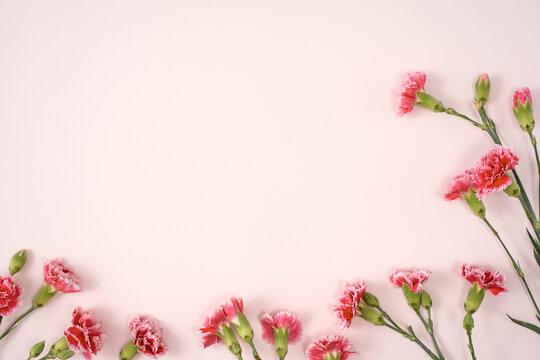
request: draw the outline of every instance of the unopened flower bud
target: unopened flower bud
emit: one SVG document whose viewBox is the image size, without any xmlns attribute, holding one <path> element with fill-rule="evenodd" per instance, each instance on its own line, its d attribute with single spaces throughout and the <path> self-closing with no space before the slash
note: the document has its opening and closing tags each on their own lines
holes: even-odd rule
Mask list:
<svg viewBox="0 0 540 360">
<path fill-rule="evenodd" d="M 474 327 L 474 321 L 472 316 L 471 313 L 466 313 L 466 314 L 463 320 L 463 328 L 467 331 L 471 331 Z"/>
<path fill-rule="evenodd" d="M 377 307 L 380 305 L 376 296 L 368 292 L 365 292 L 363 296 L 363 299 L 365 303 L 369 306 L 373 307 Z"/>
<path fill-rule="evenodd" d="M 366 305 L 366 304 L 360 306 L 360 317 L 361 317 L 365 320 L 375 325 L 380 326 L 384 325 L 385 324 L 384 319 L 381 313 L 374 308 Z"/>
<path fill-rule="evenodd" d="M 12 276 L 21 270 L 24 266 L 26 262 L 26 250 L 24 249 L 18 252 L 11 258 L 9 266 L 9 271 Z"/>
<path fill-rule="evenodd" d="M 441 101 L 438 100 L 426 93 L 421 91 L 416 92 L 419 101 L 418 104 L 434 112 L 443 112 L 445 109 Z"/>
<path fill-rule="evenodd" d="M 414 309 L 418 309 L 420 306 L 421 297 L 421 293 L 419 292 L 414 292 L 407 284 L 403 284 L 402 286 L 403 292 L 407 301 L 409 306 Z"/>
<path fill-rule="evenodd" d="M 432 300 L 429 294 L 424 289 L 421 294 L 421 306 L 427 310 L 430 310 L 432 306 Z"/>
<path fill-rule="evenodd" d="M 482 201 L 478 199 L 476 195 L 476 191 L 474 189 L 470 188 L 468 193 L 463 193 L 463 197 L 466 201 L 466 202 L 474 214 L 482 218 L 484 218 L 486 214 L 486 209 Z"/>
<path fill-rule="evenodd" d="M 45 284 L 38 292 L 34 298 L 33 301 L 33 307 L 35 308 L 39 308 L 44 306 L 51 298 L 57 294 L 57 291 L 52 288 L 49 284 Z"/>
<path fill-rule="evenodd" d="M 224 324 L 222 326 L 222 339 L 225 344 L 231 353 L 232 353 L 236 356 L 237 356 L 241 355 L 242 351 L 242 349 L 237 339 L 235 334 L 232 329 L 228 326 Z"/>
<path fill-rule="evenodd" d="M 485 288 L 479 288 L 478 283 L 474 283 L 474 284 L 470 289 L 467 296 L 464 306 L 466 312 L 472 314 L 478 310 L 484 298 L 485 292 Z"/>
<path fill-rule="evenodd" d="M 237 313 L 238 319 L 238 324 L 234 323 L 232 323 L 237 333 L 242 340 L 247 343 L 251 343 L 253 341 L 254 333 L 254 332 L 246 316 L 242 313 Z"/>
<path fill-rule="evenodd" d="M 45 341 L 40 341 L 42 342 L 37 343 L 31 347 L 29 354 L 29 358 L 35 358 L 37 357 L 43 352 L 45 344 Z"/>
<path fill-rule="evenodd" d="M 131 340 L 123 347 L 121 351 L 119 356 L 121 360 L 131 360 L 134 356 L 138 354 L 138 349 L 136 345 L 134 345 L 133 340 Z"/>
<path fill-rule="evenodd" d="M 519 198 L 521 194 L 520 188 L 519 185 L 517 185 L 515 181 L 511 181 L 513 182 L 507 187 L 503 190 L 506 194 L 512 197 Z"/>
<path fill-rule="evenodd" d="M 521 128 L 526 132 L 531 133 L 534 128 L 535 124 L 533 115 L 531 94 L 529 89 L 526 87 L 515 91 L 513 99 L 513 111 L 516 118 Z"/>
<path fill-rule="evenodd" d="M 489 78 L 487 74 L 483 74 L 478 77 L 478 78 L 475 85 L 475 104 L 476 104 L 480 107 L 484 106 L 487 101 L 489 97 L 490 87 L 490 82 Z"/>
</svg>

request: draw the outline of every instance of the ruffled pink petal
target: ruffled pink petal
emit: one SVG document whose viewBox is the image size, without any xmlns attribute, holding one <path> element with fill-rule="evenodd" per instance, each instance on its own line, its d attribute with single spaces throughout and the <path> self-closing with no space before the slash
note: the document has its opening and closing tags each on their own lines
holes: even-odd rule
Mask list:
<svg viewBox="0 0 540 360">
<path fill-rule="evenodd" d="M 416 294 L 422 286 L 423 282 L 427 280 L 431 274 L 428 270 L 421 269 L 407 270 L 398 269 L 390 274 L 390 282 L 396 287 L 401 287 L 405 284 Z"/>
<path fill-rule="evenodd" d="M 288 342 L 291 343 L 297 342 L 300 338 L 302 333 L 302 327 L 300 319 L 295 315 L 289 312 L 281 311 L 274 315 L 266 313 L 261 316 L 259 320 L 261 324 L 263 333 L 262 335 L 264 340 L 270 343 L 275 343 L 274 330 L 283 329 L 288 329 Z"/>
<path fill-rule="evenodd" d="M 343 336 L 334 335 L 332 336 L 324 336 L 318 339 L 313 341 L 308 347 L 306 353 L 308 360 L 326 360 L 330 355 L 340 360 L 346 360 L 347 358 L 356 353 L 349 351 L 351 346 L 350 342 Z"/>
<path fill-rule="evenodd" d="M 128 322 L 128 326 L 132 334 L 133 343 L 138 347 L 139 352 L 156 359 L 163 355 L 167 352 L 167 347 L 165 341 L 164 330 L 159 325 L 158 321 L 153 317 L 149 315 L 133 315 Z"/>
<path fill-rule="evenodd" d="M 360 303 L 366 290 L 366 285 L 364 281 L 356 281 L 358 282 L 347 283 L 345 288 L 342 294 L 338 299 L 338 305 L 334 307 L 334 311 L 340 322 L 340 329 L 348 328 L 351 324 L 351 322 L 355 315 L 359 313 L 358 306 Z"/>
<path fill-rule="evenodd" d="M 229 320 L 227 318 L 222 307 L 221 306 L 216 309 L 209 315 L 205 318 L 204 322 L 203 327 L 198 330 L 202 338 L 203 344 L 203 348 L 206 348 L 212 345 L 222 343 L 222 340 L 216 333 L 221 330 L 221 327 L 223 323 L 229 324 Z"/>
<path fill-rule="evenodd" d="M 412 110 L 417 99 L 417 92 L 423 89 L 426 79 L 426 75 L 421 72 L 408 73 L 404 80 L 402 86 L 398 95 L 398 114 L 402 116 L 412 111 Z"/>
<path fill-rule="evenodd" d="M 519 164 L 519 159 L 512 148 L 498 145 L 488 151 L 480 160 L 477 166 L 474 170 L 477 194 L 478 199 L 482 199 L 489 194 L 498 191 L 503 190 L 513 181 L 505 174 L 509 171 L 515 168 Z"/>
<path fill-rule="evenodd" d="M 513 107 L 516 111 L 518 108 L 518 102 L 523 106 L 525 107 L 528 100 L 532 106 L 532 100 L 530 91 L 528 87 L 525 87 L 516 91 L 515 92 L 513 98 Z"/>
<path fill-rule="evenodd" d="M 463 193 L 468 193 L 469 189 L 472 188 L 476 190 L 475 175 L 474 169 L 468 169 L 463 173 L 453 178 L 447 189 L 445 196 L 444 195 L 445 200 L 450 201 L 461 198 Z"/>
<path fill-rule="evenodd" d="M 461 276 L 467 280 L 473 286 L 476 282 L 480 288 L 485 288 L 490 291 L 494 295 L 498 295 L 503 292 L 507 291 L 504 287 L 505 280 L 504 276 L 501 272 L 492 270 L 482 267 L 474 265 L 462 264 L 460 268 L 460 272 Z"/>
<path fill-rule="evenodd" d="M 15 310 L 21 303 L 21 299 L 22 289 L 21 285 L 17 282 L 10 276 L 0 276 L 0 316 L 6 316 L 12 314 Z"/>
<path fill-rule="evenodd" d="M 60 292 L 65 293 L 77 292 L 81 290 L 80 281 L 79 277 L 74 273 L 72 269 L 59 259 L 55 259 L 45 263 L 44 268 L 44 279 L 46 283 L 52 286 L 55 290 Z"/>
<path fill-rule="evenodd" d="M 91 312 L 84 312 L 78 307 L 73 311 L 72 324 L 73 325 L 64 331 L 64 335 L 71 350 L 81 352 L 86 360 L 91 360 L 92 356 L 97 354 L 102 349 L 104 336 L 101 323 L 97 322 Z"/>
</svg>

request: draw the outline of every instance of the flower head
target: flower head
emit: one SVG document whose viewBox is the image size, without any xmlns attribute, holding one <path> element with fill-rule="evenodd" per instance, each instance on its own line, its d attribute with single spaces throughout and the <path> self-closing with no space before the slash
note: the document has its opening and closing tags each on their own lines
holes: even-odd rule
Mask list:
<svg viewBox="0 0 540 360">
<path fill-rule="evenodd" d="M 405 283 L 415 294 L 419 291 L 422 286 L 423 282 L 427 280 L 431 274 L 429 271 L 423 269 L 405 270 L 398 269 L 391 273 L 390 278 L 390 282 L 396 287 L 402 287 Z"/>
<path fill-rule="evenodd" d="M 203 326 L 199 331 L 202 337 L 203 344 L 203 348 L 206 348 L 214 344 L 223 343 L 222 339 L 218 336 L 218 332 L 220 332 L 224 323 L 226 325 L 230 323 L 224 312 L 222 307 L 219 307 L 213 311 L 205 318 Z"/>
<path fill-rule="evenodd" d="M 478 284 L 480 289 L 485 288 L 490 291 L 494 295 L 498 295 L 507 290 L 504 287 L 504 276 L 501 272 L 488 269 L 478 266 L 465 264 L 461 264 L 460 273 L 462 277 L 466 279 L 471 285 Z"/>
<path fill-rule="evenodd" d="M 512 180 L 506 173 L 516 167 L 519 163 L 519 159 L 512 148 L 498 145 L 488 151 L 480 160 L 474 172 L 475 174 L 475 181 L 477 185 L 477 196 L 479 200 L 483 199 L 487 195 L 495 191 L 499 191 L 503 190 L 511 184 Z"/>
<path fill-rule="evenodd" d="M 412 111 L 415 103 L 417 100 L 417 92 L 423 89 L 426 79 L 426 75 L 422 72 L 413 72 L 406 75 L 401 88 L 398 94 L 398 114 L 402 116 Z"/>
<path fill-rule="evenodd" d="M 519 104 L 524 107 L 526 106 L 528 101 L 531 105 L 532 104 L 532 100 L 530 91 L 528 87 L 525 87 L 515 91 L 513 98 L 513 106 L 514 110 L 518 110 L 518 104 Z"/>
<path fill-rule="evenodd" d="M 295 315 L 289 312 L 282 311 L 272 315 L 266 313 L 259 319 L 263 330 L 263 339 L 270 343 L 275 343 L 275 331 L 283 330 L 287 332 L 288 336 L 288 342 L 292 343 L 296 342 L 300 339 L 302 332 L 302 327 L 300 319 Z"/>
<path fill-rule="evenodd" d="M 149 315 L 133 315 L 128 322 L 128 326 L 132 334 L 133 344 L 137 347 L 139 352 L 155 359 L 156 359 L 165 354 L 167 350 L 164 338 L 164 331 L 159 325 L 156 319 Z"/>
<path fill-rule="evenodd" d="M 308 360 L 346 360 L 350 356 L 354 354 L 354 352 L 349 351 L 351 344 L 344 336 L 332 335 L 334 336 L 324 336 L 312 342 L 307 349 L 306 354 Z"/>
<path fill-rule="evenodd" d="M 358 307 L 363 297 L 366 290 L 366 285 L 364 281 L 358 281 L 351 283 L 347 283 L 345 288 L 342 294 L 338 299 L 338 305 L 334 309 L 335 313 L 340 321 L 340 329 L 348 328 L 351 324 L 353 317 L 359 313 Z"/>
<path fill-rule="evenodd" d="M 470 169 L 465 171 L 465 172 L 454 177 L 448 187 L 444 197 L 446 201 L 451 201 L 463 197 L 463 193 L 468 193 L 471 188 L 476 189 L 475 176 L 474 169 Z"/>
<path fill-rule="evenodd" d="M 78 276 L 65 263 L 58 259 L 54 259 L 45 263 L 44 268 L 44 279 L 46 283 L 52 286 L 55 290 L 60 292 L 65 293 L 77 292 L 81 290 L 80 281 Z"/>
<path fill-rule="evenodd" d="M 237 319 L 239 314 L 243 314 L 244 304 L 243 306 L 243 301 L 241 298 L 237 297 L 235 298 L 231 298 L 229 302 L 222 304 L 221 307 L 223 310 L 227 319 L 231 322 L 233 322 Z"/>
<path fill-rule="evenodd" d="M 20 305 L 21 301 L 20 297 L 22 293 L 22 287 L 10 276 L 0 276 L 0 316 L 5 316 L 9 315 Z"/>
<path fill-rule="evenodd" d="M 78 307 L 73 311 L 72 326 L 64 331 L 64 335 L 70 348 L 74 351 L 81 351 L 86 360 L 90 360 L 92 355 L 96 355 L 98 351 L 102 349 L 103 345 L 103 336 L 102 325 L 96 321 L 93 314 L 89 312 L 84 312 Z"/>
</svg>

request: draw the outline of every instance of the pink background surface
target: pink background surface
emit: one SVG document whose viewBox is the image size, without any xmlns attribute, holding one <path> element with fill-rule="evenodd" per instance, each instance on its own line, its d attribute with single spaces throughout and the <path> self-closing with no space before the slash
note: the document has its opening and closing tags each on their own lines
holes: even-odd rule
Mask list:
<svg viewBox="0 0 540 360">
<path fill-rule="evenodd" d="M 83 293 L 59 296 L 29 318 L 0 347 L 1 359 L 23 359 L 31 345 L 40 340 L 56 341 L 69 322 L 72 309 L 78 305 L 95 312 L 104 322 L 108 339 L 97 359 L 114 359 L 129 335 L 125 322 L 133 312 L 151 313 L 169 330 L 170 353 L 163 359 L 233 359 L 223 346 L 202 351 L 196 331 L 206 313 L 229 296 L 243 296 L 264 359 L 275 359 L 271 346 L 262 343 L 256 318 L 261 312 L 285 309 L 298 313 L 305 322 L 304 340 L 290 348 L 289 359 L 300 359 L 312 337 L 338 332 L 331 306 L 343 280 L 364 279 L 396 319 L 420 326 L 399 292 L 387 283 L 388 271 L 394 267 L 423 266 L 434 272 L 426 287 L 433 296 L 435 325 L 448 359 L 469 358 L 461 322 L 467 285 L 456 273 L 461 261 L 495 265 L 508 275 L 508 293 L 499 298 L 489 296 L 476 316 L 475 343 L 479 359 L 537 358 L 540 348 L 539 337 L 508 322 L 505 313 L 533 321 L 533 310 L 501 249 L 479 219 L 471 215 L 463 202 L 448 204 L 441 197 L 451 176 L 472 165 L 491 146 L 488 136 L 461 120 L 419 109 L 402 120 L 395 115 L 395 94 L 406 71 L 423 70 L 428 74 L 427 90 L 448 105 L 473 116 L 472 89 L 476 75 L 487 71 L 493 80 L 489 108 L 507 144 L 513 144 L 523 160 L 518 168 L 532 196 L 537 197 L 532 151 L 510 110 L 512 90 L 527 84 L 540 105 L 538 1 L 454 1 L 393 1 L 389 2 L 297 0 L 251 1 L 164 0 L 142 1 L 0 1 L 0 263 L 7 264 L 12 253 L 23 247 L 31 249 L 28 266 L 20 276 L 27 304 L 40 284 L 44 260 L 61 255 L 85 278 Z M 540 280 L 524 232 L 525 220 L 517 202 L 500 193 L 486 200 L 488 215 L 522 263 L 536 293 L 540 295 Z M 351 339 L 360 359 L 427 359 L 418 347 L 386 329 L 358 320 L 343 334 Z"/>
</svg>

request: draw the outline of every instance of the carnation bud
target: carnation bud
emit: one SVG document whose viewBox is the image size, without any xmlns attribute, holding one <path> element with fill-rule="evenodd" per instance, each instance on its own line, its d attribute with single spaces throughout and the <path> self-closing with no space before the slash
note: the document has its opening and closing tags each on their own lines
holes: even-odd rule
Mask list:
<svg viewBox="0 0 540 360">
<path fill-rule="evenodd" d="M 221 337 L 223 341 L 226 345 L 230 352 L 237 356 L 241 355 L 242 351 L 242 349 L 236 337 L 236 336 L 232 330 L 228 325 L 223 324 L 222 327 L 222 335 Z"/>
<path fill-rule="evenodd" d="M 474 327 L 474 321 L 472 316 L 471 313 L 466 313 L 466 314 L 463 320 L 463 328 L 467 331 L 471 331 Z"/>
<path fill-rule="evenodd" d="M 238 324 L 234 323 L 233 324 L 233 325 L 239 336 L 243 341 L 247 343 L 251 343 L 253 341 L 254 333 L 254 332 L 246 316 L 242 313 L 237 313 L 238 319 Z"/>
<path fill-rule="evenodd" d="M 521 128 L 526 132 L 531 133 L 534 128 L 535 124 L 533 115 L 532 104 L 532 100 L 529 89 L 526 87 L 516 91 L 513 98 L 513 111 L 516 118 Z"/>
<path fill-rule="evenodd" d="M 472 314 L 478 310 L 484 298 L 485 292 L 485 288 L 480 288 L 477 282 L 470 289 L 467 296 L 464 306 L 466 312 Z"/>
<path fill-rule="evenodd" d="M 421 297 L 421 293 L 419 292 L 416 293 L 412 291 L 412 290 L 408 285 L 404 284 L 403 285 L 402 287 L 405 297 L 407 300 L 409 306 L 414 309 L 418 309 L 420 305 Z"/>
<path fill-rule="evenodd" d="M 441 101 L 438 100 L 426 93 L 421 91 L 419 91 L 416 93 L 419 100 L 418 104 L 434 112 L 443 112 L 445 109 Z"/>
<path fill-rule="evenodd" d="M 13 256 L 10 261 L 9 268 L 10 275 L 13 275 L 19 272 L 24 266 L 26 262 L 26 250 L 24 249 L 18 252 L 14 255 Z"/>
<path fill-rule="evenodd" d="M 44 306 L 51 298 L 57 294 L 57 291 L 52 288 L 49 284 L 45 284 L 38 292 L 34 298 L 33 301 L 33 307 L 35 308 L 39 308 Z"/>
<path fill-rule="evenodd" d="M 67 349 L 69 350 L 65 350 L 61 351 L 57 354 L 57 358 L 61 359 L 62 360 L 68 359 L 75 355 L 75 352 L 71 350 Z"/>
<path fill-rule="evenodd" d="M 422 291 L 421 296 L 421 302 L 420 302 L 422 307 L 429 311 L 431 309 L 432 305 L 432 300 L 430 296 L 427 292 L 428 291 Z"/>
<path fill-rule="evenodd" d="M 277 356 L 278 354 L 279 359 L 284 359 L 286 355 L 288 352 L 288 329 L 284 329 L 284 328 L 280 326 L 279 329 L 275 330 L 275 349 Z"/>
<path fill-rule="evenodd" d="M 484 106 L 488 99 L 490 90 L 490 82 L 489 78 L 487 74 L 483 74 L 478 77 L 478 78 L 475 85 L 475 104 L 480 107 Z"/>
<path fill-rule="evenodd" d="M 381 313 L 374 308 L 366 305 L 366 304 L 360 306 L 360 317 L 361 317 L 365 320 L 375 325 L 380 326 L 384 325 L 385 324 L 384 319 Z"/>
<path fill-rule="evenodd" d="M 380 305 L 376 296 L 368 292 L 365 292 L 363 296 L 363 299 L 365 303 L 369 306 L 373 307 L 377 307 Z"/>
<path fill-rule="evenodd" d="M 29 358 L 35 358 L 37 357 L 43 352 L 45 344 L 45 341 L 40 341 L 42 342 L 37 343 L 31 347 L 29 354 Z"/>
<path fill-rule="evenodd" d="M 123 347 L 121 351 L 119 356 L 121 360 L 129 360 L 133 358 L 134 356 L 138 354 L 138 349 L 136 345 L 134 345 L 133 340 L 131 340 Z"/>
<path fill-rule="evenodd" d="M 521 194 L 520 188 L 519 185 L 517 185 L 515 181 L 512 180 L 511 184 L 503 190 L 508 196 L 519 198 Z"/>
<path fill-rule="evenodd" d="M 476 195 L 476 191 L 474 189 L 470 188 L 468 193 L 463 193 L 463 197 L 466 201 L 466 202 L 474 214 L 482 218 L 484 218 L 486 213 L 486 209 L 482 201 L 478 199 Z"/>
</svg>

